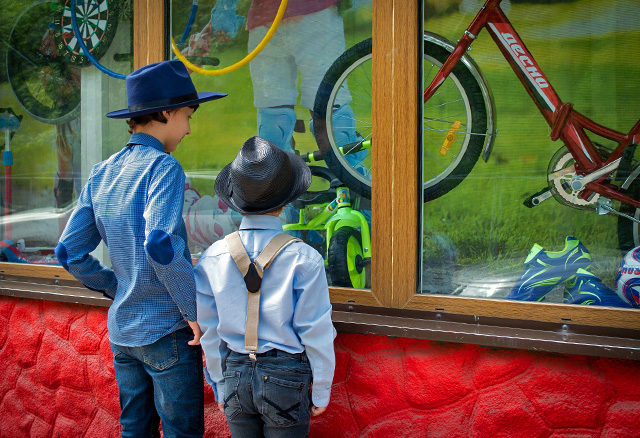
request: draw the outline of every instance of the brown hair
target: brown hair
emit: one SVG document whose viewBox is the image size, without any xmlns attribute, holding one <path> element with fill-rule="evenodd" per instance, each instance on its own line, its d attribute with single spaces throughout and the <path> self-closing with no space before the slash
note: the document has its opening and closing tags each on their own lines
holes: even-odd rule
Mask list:
<svg viewBox="0 0 640 438">
<path fill-rule="evenodd" d="M 128 132 L 131 134 L 133 133 L 133 129 L 138 126 L 143 126 L 153 121 L 157 121 L 161 123 L 166 123 L 167 121 L 164 115 L 160 112 L 153 112 L 155 113 L 146 114 L 139 116 L 133 117 L 126 120 L 127 125 L 128 123 L 129 128 Z M 194 112 L 198 109 L 199 105 L 194 105 L 189 107 L 194 110 Z M 174 111 L 180 108 L 177 108 L 169 111 Z"/>
</svg>

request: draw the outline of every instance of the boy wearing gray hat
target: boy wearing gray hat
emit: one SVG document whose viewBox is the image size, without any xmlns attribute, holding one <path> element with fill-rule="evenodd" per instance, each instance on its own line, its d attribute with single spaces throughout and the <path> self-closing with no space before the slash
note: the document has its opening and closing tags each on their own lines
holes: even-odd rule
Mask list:
<svg viewBox="0 0 640 438">
<path fill-rule="evenodd" d="M 323 258 L 317 251 L 308 245 L 283 233 L 279 215 L 284 207 L 306 191 L 311 182 L 311 171 L 300 157 L 286 152 L 271 142 L 259 137 L 252 137 L 244 143 L 233 162 L 226 166 L 216 178 L 214 189 L 219 198 L 232 209 L 244 215 L 239 230 L 216 242 L 202 254 L 195 269 L 197 295 L 198 321 L 203 332 L 201 341 L 206 361 L 205 374 L 214 391 L 219 408 L 225 414 L 233 437 L 307 437 L 310 417 L 322 413 L 328 406 L 335 365 L 333 342 L 336 333 L 331 320 L 331 308 Z"/>
<path fill-rule="evenodd" d="M 161 419 L 164 437 L 202 437 L 204 433 L 204 385 L 200 342 L 201 330 L 196 320 L 195 285 L 182 212 L 185 176 L 182 166 L 170 154 L 190 131 L 189 119 L 199 104 L 226 96 L 222 93 L 197 93 L 185 66 L 179 61 L 165 61 L 140 68 L 126 77 L 128 108 L 110 113 L 106 117 L 126 119 L 132 134 L 126 146 L 106 160 L 94 166 L 56 248 L 56 255 L 61 265 L 88 288 L 102 293 L 113 300 L 108 312 L 107 322 L 121 407 L 122 436 L 135 438 L 151 436 L 157 411 Z M 102 240 L 108 246 L 112 268 L 105 266 L 90 254 Z"/>
</svg>

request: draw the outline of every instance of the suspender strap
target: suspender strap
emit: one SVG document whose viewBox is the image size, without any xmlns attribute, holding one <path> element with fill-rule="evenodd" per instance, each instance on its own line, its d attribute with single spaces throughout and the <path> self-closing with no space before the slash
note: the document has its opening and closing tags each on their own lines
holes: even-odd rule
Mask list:
<svg viewBox="0 0 640 438">
<path fill-rule="evenodd" d="M 272 239 L 258 256 L 255 261 L 259 268 L 263 271 L 267 269 L 275 258 L 279 255 L 279 253 L 283 250 L 290 244 L 296 241 L 301 241 L 301 240 L 284 233 L 283 233 L 276 236 Z"/>
<path fill-rule="evenodd" d="M 270 241 L 258 256 L 254 262 L 251 261 L 243 245 L 238 232 L 237 231 L 226 236 L 225 241 L 228 247 L 232 257 L 244 278 L 248 294 L 248 299 L 247 316 L 245 326 L 245 348 L 250 352 L 249 355 L 252 360 L 255 360 L 255 352 L 258 348 L 258 331 L 260 296 L 260 288 L 264 270 L 268 268 L 272 262 L 283 249 L 293 242 L 301 240 L 283 233 L 276 236 Z"/>
</svg>

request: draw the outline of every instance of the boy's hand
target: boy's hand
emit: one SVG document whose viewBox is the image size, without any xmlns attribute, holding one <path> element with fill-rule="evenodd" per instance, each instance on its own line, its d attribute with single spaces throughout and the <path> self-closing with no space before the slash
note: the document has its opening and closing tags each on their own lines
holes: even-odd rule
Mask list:
<svg viewBox="0 0 640 438">
<path fill-rule="evenodd" d="M 224 415 L 224 403 L 218 403 L 218 407 L 221 413 L 222 412 Z"/>
<path fill-rule="evenodd" d="M 312 406 L 311 409 L 311 414 L 312 416 L 316 416 L 321 414 L 328 408 L 326 407 L 320 407 Z"/>
<path fill-rule="evenodd" d="M 196 321 L 187 321 L 192 330 L 194 334 L 194 339 L 188 342 L 188 344 L 193 346 L 198 345 L 200 345 L 200 339 L 202 335 L 202 332 L 199 325 Z"/>
</svg>

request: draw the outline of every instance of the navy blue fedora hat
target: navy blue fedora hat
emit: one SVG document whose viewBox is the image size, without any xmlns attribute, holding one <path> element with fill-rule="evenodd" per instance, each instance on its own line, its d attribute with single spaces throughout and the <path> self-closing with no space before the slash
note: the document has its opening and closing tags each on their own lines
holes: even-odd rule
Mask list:
<svg viewBox="0 0 640 438">
<path fill-rule="evenodd" d="M 228 95 L 224 93 L 208 92 L 198 93 L 184 64 L 178 60 L 170 60 L 143 66 L 126 76 L 126 85 L 128 108 L 107 113 L 106 117 L 119 119 L 130 118 L 161 111 L 196 105 L 204 102 L 219 99 Z"/>
</svg>

